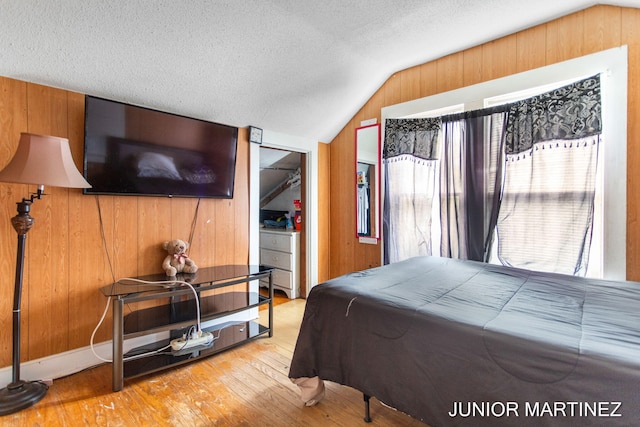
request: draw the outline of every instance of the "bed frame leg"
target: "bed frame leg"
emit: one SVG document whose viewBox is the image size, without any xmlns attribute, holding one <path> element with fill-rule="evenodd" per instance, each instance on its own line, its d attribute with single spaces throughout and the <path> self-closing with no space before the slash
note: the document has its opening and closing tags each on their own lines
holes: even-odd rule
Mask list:
<svg viewBox="0 0 640 427">
<path fill-rule="evenodd" d="M 363 397 L 365 405 L 365 412 L 364 421 L 369 424 L 372 420 L 370 416 L 370 398 L 367 394 L 363 394 Z"/>
</svg>

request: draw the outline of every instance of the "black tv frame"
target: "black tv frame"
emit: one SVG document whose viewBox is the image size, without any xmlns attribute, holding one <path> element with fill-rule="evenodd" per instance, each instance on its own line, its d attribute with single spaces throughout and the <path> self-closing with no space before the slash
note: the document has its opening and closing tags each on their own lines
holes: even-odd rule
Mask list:
<svg viewBox="0 0 640 427">
<path fill-rule="evenodd" d="M 235 187 L 235 177 L 237 158 L 238 128 L 226 125 L 101 98 L 89 95 L 85 95 L 85 134 L 83 158 L 83 175 L 93 188 L 83 189 L 84 194 L 124 195 L 139 196 L 216 198 L 232 199 Z M 139 114 L 146 115 L 162 126 L 174 123 L 191 126 L 210 135 L 225 135 L 217 140 L 211 140 L 212 145 L 200 150 L 192 150 L 150 139 L 135 139 L 113 132 L 99 133 L 95 128 L 97 118 L 90 116 L 96 112 L 89 107 L 92 102 L 105 105 L 112 105 L 125 111 L 130 108 Z M 139 162 L 135 171 L 134 159 L 140 160 L 139 155 L 153 156 L 158 162 L 151 172 L 142 176 Z M 225 140 L 224 155 L 220 158 L 215 156 L 216 145 Z M 206 137 L 199 141 L 199 147 L 206 147 Z M 97 157 L 104 158 L 101 162 L 91 161 Z M 221 182 L 223 186 L 216 186 L 216 181 Z M 220 180 L 220 173 L 224 173 L 224 177 Z M 138 128 L 135 122 L 131 127 Z"/>
</svg>

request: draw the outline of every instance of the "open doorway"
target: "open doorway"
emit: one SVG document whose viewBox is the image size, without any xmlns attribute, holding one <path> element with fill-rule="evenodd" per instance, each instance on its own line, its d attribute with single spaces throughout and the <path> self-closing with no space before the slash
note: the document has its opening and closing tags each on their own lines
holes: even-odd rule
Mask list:
<svg viewBox="0 0 640 427">
<path fill-rule="evenodd" d="M 260 232 L 260 263 L 275 267 L 273 277 L 275 290 L 284 293 L 289 298 L 306 297 L 306 236 L 305 229 L 302 225 L 305 217 L 306 195 L 306 154 L 282 149 L 261 146 L 259 150 L 260 180 L 259 202 L 260 214 L 259 222 Z"/>
</svg>

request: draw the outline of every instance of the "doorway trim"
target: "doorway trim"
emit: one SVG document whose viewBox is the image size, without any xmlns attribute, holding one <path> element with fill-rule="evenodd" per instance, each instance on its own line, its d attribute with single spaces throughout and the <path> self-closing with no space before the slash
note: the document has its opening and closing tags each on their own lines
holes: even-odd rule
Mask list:
<svg viewBox="0 0 640 427">
<path fill-rule="evenodd" d="M 260 147 L 275 148 L 295 152 L 304 153 L 306 160 L 306 175 L 304 180 L 306 193 L 305 208 L 306 217 L 303 222 L 305 228 L 306 238 L 306 286 L 305 299 L 312 287 L 318 284 L 318 155 L 318 142 L 310 139 L 278 133 L 264 129 L 262 144 L 250 144 L 249 173 L 249 207 L 250 211 L 249 220 L 249 263 L 253 265 L 259 265 L 259 220 L 260 188 L 259 151 Z"/>
</svg>

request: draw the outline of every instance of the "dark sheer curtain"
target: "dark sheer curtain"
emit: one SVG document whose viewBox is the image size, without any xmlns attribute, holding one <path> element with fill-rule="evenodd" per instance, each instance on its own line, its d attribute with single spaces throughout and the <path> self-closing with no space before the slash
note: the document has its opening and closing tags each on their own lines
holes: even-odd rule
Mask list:
<svg viewBox="0 0 640 427">
<path fill-rule="evenodd" d="M 443 136 L 443 153 L 441 163 L 440 192 L 441 202 L 441 227 L 442 233 L 440 254 L 447 257 L 483 261 L 488 261 L 500 204 L 504 157 L 504 130 L 507 112 L 491 112 L 483 110 L 443 118 L 442 128 Z"/>
</svg>

